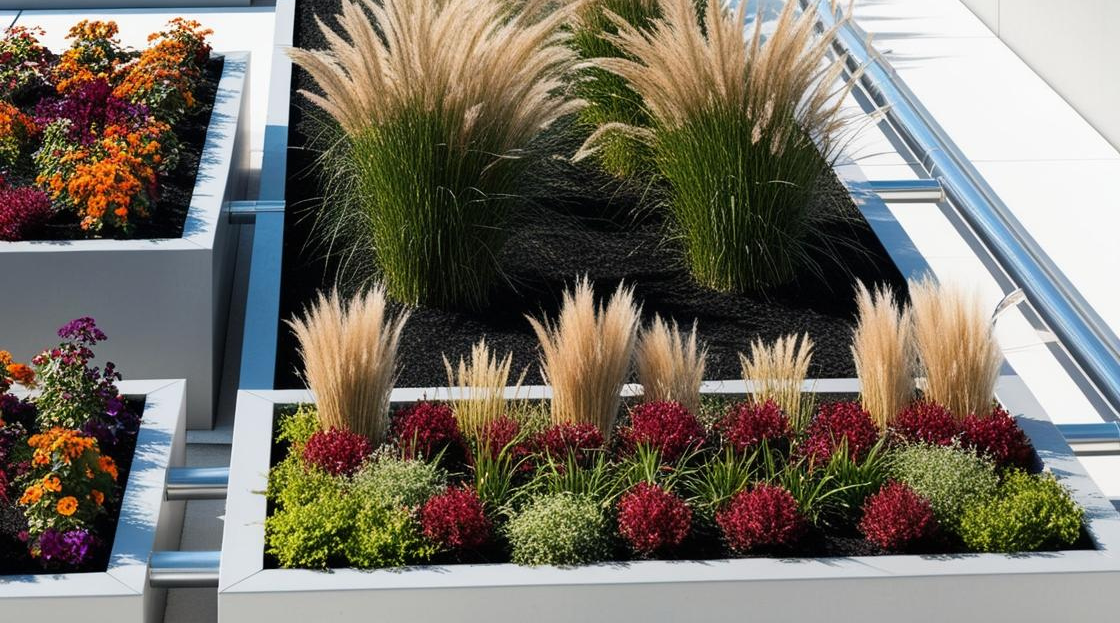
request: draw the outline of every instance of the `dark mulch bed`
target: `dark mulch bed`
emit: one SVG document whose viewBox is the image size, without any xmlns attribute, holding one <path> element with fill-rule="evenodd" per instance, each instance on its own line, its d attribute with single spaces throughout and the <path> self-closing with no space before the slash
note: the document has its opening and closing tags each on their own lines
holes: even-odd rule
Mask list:
<svg viewBox="0 0 1120 623">
<path fill-rule="evenodd" d="M 650 207 L 657 193 L 621 186 L 589 169 L 555 161 L 536 171 L 545 178 L 525 193 L 530 203 L 501 259 L 513 285 L 496 290 L 490 308 L 481 313 L 452 312 L 422 308 L 414 311 L 402 336 L 400 386 L 434 386 L 447 383 L 441 354 L 455 360 L 483 335 L 497 352 L 512 352 L 514 370 L 529 369 L 526 383 L 540 383 L 537 342 L 524 315 L 554 314 L 565 286 L 584 273 L 606 294 L 621 280 L 633 285 L 646 317 L 658 313 L 690 326 L 695 319 L 709 351 L 708 379 L 731 379 L 740 376 L 739 354 L 754 338 L 773 339 L 788 333 L 808 332 L 816 344 L 811 375 L 824 378 L 855 376 L 849 350 L 854 280 L 889 282 L 902 289 L 905 282 L 836 179 L 827 180 L 818 202 L 844 202 L 854 215 L 852 222 L 834 226 L 828 234 L 843 236 L 856 250 L 843 253 L 835 263 L 822 258 L 820 275 L 806 271 L 788 286 L 751 294 L 722 294 L 697 285 L 682 265 L 679 250 L 664 241 L 664 224 Z M 312 215 L 319 209 L 321 190 L 312 142 L 319 132 L 312 108 L 296 91 L 315 87 L 305 73 L 297 69 L 293 77 L 287 198 L 296 215 L 286 223 L 281 317 L 287 319 L 305 307 L 317 291 L 334 286 L 337 270 L 311 239 Z M 313 15 L 333 16 L 338 0 L 300 0 L 297 13 L 296 46 L 325 48 Z M 281 327 L 277 367 L 277 387 L 302 387 L 295 373 L 299 362 L 291 332 Z M 558 127 L 556 137 L 569 155 L 579 143 Z"/>
<path fill-rule="evenodd" d="M 135 450 L 135 435 L 129 440 L 122 443 L 110 455 L 118 467 L 118 484 L 122 485 L 117 500 L 106 504 L 106 512 L 94 522 L 93 532 L 100 540 L 100 544 L 92 558 L 81 569 L 67 569 L 66 572 L 106 572 L 113 545 L 124 494 L 124 485 L 128 481 Z M 40 562 L 30 557 L 25 544 L 0 533 L 0 576 L 7 575 L 48 574 L 56 572 L 52 570 L 44 570 Z M 127 409 L 132 413 L 143 413 L 145 402 L 143 398 L 128 397 L 126 401 Z"/>
<path fill-rule="evenodd" d="M 199 166 L 223 65 L 223 59 L 212 59 L 207 66 L 204 78 L 196 93 L 196 98 L 199 103 L 197 110 L 174 126 L 173 130 L 179 142 L 179 162 L 174 170 L 159 179 L 159 198 L 151 210 L 151 219 L 136 219 L 134 231 L 128 235 L 110 232 L 106 237 L 118 239 L 172 239 L 181 237 L 192 198 Z M 88 238 L 88 232 L 83 231 L 72 213 L 67 212 L 59 214 L 43 231 L 41 240 L 71 240 Z"/>
</svg>

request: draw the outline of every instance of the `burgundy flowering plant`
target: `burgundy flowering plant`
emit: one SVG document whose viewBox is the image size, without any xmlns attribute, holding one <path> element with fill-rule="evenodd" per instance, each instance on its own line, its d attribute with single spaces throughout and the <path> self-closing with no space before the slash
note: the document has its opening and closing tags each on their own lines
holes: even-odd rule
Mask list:
<svg viewBox="0 0 1120 623">
<path fill-rule="evenodd" d="M 631 489 L 619 500 L 617 519 L 619 533 L 635 553 L 642 557 L 650 557 L 672 551 L 686 539 L 691 529 L 692 512 L 689 506 L 683 499 L 659 486 L 648 482 L 641 482 Z"/>
<path fill-rule="evenodd" d="M 657 450 L 665 463 L 674 463 L 688 452 L 701 446 L 705 440 L 705 431 L 695 415 L 677 401 L 641 403 L 630 410 L 630 424 L 621 429 L 620 434 L 627 451 L 631 452 L 639 445 L 645 445 Z"/>
<path fill-rule="evenodd" d="M 905 442 L 945 446 L 952 445 L 962 432 L 961 424 L 947 408 L 930 401 L 917 401 L 902 410 L 891 424 L 889 429 L 892 436 Z"/>
<path fill-rule="evenodd" d="M 535 443 L 538 452 L 545 460 L 562 465 L 571 458 L 578 465 L 586 467 L 592 462 L 598 452 L 605 448 L 605 440 L 597 425 L 589 423 L 560 423 L 547 428 L 536 436 Z"/>
<path fill-rule="evenodd" d="M 879 441 L 880 431 L 867 411 L 858 402 L 834 402 L 822 404 L 807 428 L 805 438 L 798 447 L 799 455 L 818 465 L 826 464 L 836 451 L 842 446 L 846 447 L 847 455 L 858 463 Z"/>
<path fill-rule="evenodd" d="M 405 409 L 396 416 L 393 426 L 393 433 L 405 457 L 418 457 L 429 461 L 441 456 L 447 456 L 452 459 L 459 458 L 465 447 L 465 441 L 451 407 L 446 404 L 422 401 Z"/>
<path fill-rule="evenodd" d="M 356 472 L 373 452 L 373 446 L 367 438 L 354 432 L 332 428 L 328 430 L 314 432 L 302 447 L 302 458 L 305 464 L 322 470 L 334 476 L 350 476 Z"/>
<path fill-rule="evenodd" d="M 0 187 L 0 241 L 17 241 L 30 239 L 37 235 L 50 220 L 55 212 L 48 196 L 41 190 L 29 187 L 11 188 Z"/>
<path fill-rule="evenodd" d="M 429 499 L 421 508 L 420 517 L 424 535 L 445 550 L 452 551 L 475 550 L 485 545 L 491 540 L 492 524 L 486 515 L 483 504 L 475 490 L 468 487 L 454 487 Z"/>
<path fill-rule="evenodd" d="M 729 548 L 739 553 L 779 548 L 793 544 L 800 535 L 805 526 L 796 501 L 790 492 L 779 486 L 767 484 L 759 484 L 753 488 L 740 492 L 722 509 L 715 515 L 717 523 Z"/>
<path fill-rule="evenodd" d="M 967 416 L 962 422 L 962 442 L 965 447 L 975 448 L 978 453 L 991 457 L 1000 467 L 1009 467 L 1030 468 L 1034 460 L 1034 451 L 1026 435 L 1011 415 L 1000 407 L 996 405 L 989 414 Z"/>
<path fill-rule="evenodd" d="M 884 550 L 899 552 L 904 552 L 928 542 L 937 534 L 939 528 L 930 502 L 904 484 L 891 481 L 867 500 L 863 508 L 863 514 L 858 527 L 868 540 Z"/>
<path fill-rule="evenodd" d="M 732 405 L 717 426 L 727 445 L 739 452 L 744 452 L 757 447 L 764 441 L 772 447 L 778 447 L 784 442 L 788 442 L 792 435 L 792 428 L 789 418 L 774 401 L 768 399 L 765 403 L 741 402 Z"/>
</svg>

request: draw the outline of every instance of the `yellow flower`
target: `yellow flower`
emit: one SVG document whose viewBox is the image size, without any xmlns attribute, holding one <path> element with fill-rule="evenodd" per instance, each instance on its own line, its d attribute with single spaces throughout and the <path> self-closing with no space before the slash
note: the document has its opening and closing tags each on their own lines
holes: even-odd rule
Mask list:
<svg viewBox="0 0 1120 623">
<path fill-rule="evenodd" d="M 58 501 L 56 508 L 58 513 L 64 516 L 70 516 L 74 514 L 78 507 L 78 502 L 76 498 L 72 496 L 67 496 Z"/>
<path fill-rule="evenodd" d="M 49 475 L 43 479 L 43 488 L 47 491 L 60 492 L 62 487 L 60 479 L 54 475 Z"/>
<path fill-rule="evenodd" d="M 38 485 L 32 485 L 27 488 L 20 500 L 20 504 L 25 506 L 37 503 L 41 499 L 43 491 Z"/>
</svg>

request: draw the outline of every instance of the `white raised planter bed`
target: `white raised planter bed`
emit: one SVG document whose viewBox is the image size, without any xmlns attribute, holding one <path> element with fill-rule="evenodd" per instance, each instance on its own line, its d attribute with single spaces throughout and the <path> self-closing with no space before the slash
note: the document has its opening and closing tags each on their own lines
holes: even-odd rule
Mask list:
<svg viewBox="0 0 1120 623">
<path fill-rule="evenodd" d="M 148 559 L 153 550 L 177 548 L 183 520 L 183 502 L 170 502 L 165 499 L 165 486 L 169 467 L 183 465 L 185 437 L 185 383 L 181 380 L 123 381 L 117 385 L 124 395 L 144 398 L 143 416 L 131 468 L 123 495 L 121 511 L 107 569 L 103 572 L 0 576 L 0 621 L 68 621 L 88 623 L 143 623 L 159 621 L 162 615 L 165 591 L 148 588 Z"/>
<path fill-rule="evenodd" d="M 159 378 L 186 378 L 187 384 L 188 428 L 210 428 L 222 367 L 232 275 L 236 250 L 236 232 L 228 218 L 228 201 L 241 197 L 248 160 L 247 78 L 249 58 L 247 53 L 228 53 L 225 60 L 182 237 L 175 239 L 0 242 L 0 291 L 35 304 L 0 305 L 0 342 L 19 360 L 26 360 L 41 351 L 43 339 L 72 318 L 91 315 L 111 339 L 97 353 L 102 360 L 112 361 L 128 374 Z"/>
<path fill-rule="evenodd" d="M 60 9 L 74 9 L 89 10 L 123 8 L 173 8 L 208 7 L 247 7 L 251 4 L 251 0 L 0 0 L 0 9 L 35 10 Z"/>
<path fill-rule="evenodd" d="M 264 569 L 266 501 L 264 494 L 269 466 L 274 416 L 278 406 L 312 401 L 305 391 L 241 391 L 237 404 L 218 599 L 220 622 L 255 620 L 300 623 L 326 616 L 332 621 L 466 622 L 677 621 L 931 621 L 1066 621 L 1098 619 L 1115 610 L 1114 591 L 1120 580 L 1120 516 L 1085 473 L 1065 441 L 1017 376 L 1002 377 L 998 393 L 1001 402 L 1017 417 L 1047 469 L 1058 475 L 1086 511 L 1086 526 L 1098 549 L 1017 555 L 985 554 L 777 559 L 760 558 L 724 560 L 614 563 L 567 569 L 549 567 L 527 568 L 509 564 L 422 566 L 400 570 L 362 571 L 342 568 L 330 571 Z M 442 390 L 395 390 L 393 401 L 446 397 Z M 859 389 L 855 381 L 820 381 L 813 389 L 820 392 L 849 392 Z M 744 383 L 708 383 L 705 392 L 743 394 Z M 530 397 L 546 397 L 548 388 L 535 387 Z"/>
</svg>

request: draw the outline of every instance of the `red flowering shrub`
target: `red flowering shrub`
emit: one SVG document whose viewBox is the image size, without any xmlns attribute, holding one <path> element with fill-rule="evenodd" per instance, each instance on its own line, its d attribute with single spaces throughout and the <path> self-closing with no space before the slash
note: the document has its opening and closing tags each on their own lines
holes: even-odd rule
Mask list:
<svg viewBox="0 0 1120 623">
<path fill-rule="evenodd" d="M 400 412 L 395 421 L 394 431 L 401 447 L 407 456 L 420 457 L 430 461 L 442 452 L 450 450 L 457 450 L 463 446 L 463 439 L 452 410 L 448 405 L 429 402 L 420 402 Z"/>
<path fill-rule="evenodd" d="M 302 459 L 305 463 L 319 468 L 333 475 L 352 475 L 373 451 L 371 443 L 362 435 L 349 431 L 337 429 L 331 429 L 326 431 L 318 431 L 311 436 L 303 447 Z"/>
<path fill-rule="evenodd" d="M 838 448 L 846 441 L 849 456 L 856 460 L 861 460 L 878 440 L 879 430 L 869 414 L 858 402 L 836 402 L 823 404 L 807 429 L 807 437 L 800 447 L 800 454 L 815 462 L 826 462 Z"/>
<path fill-rule="evenodd" d="M 570 454 L 574 455 L 577 462 L 582 465 L 588 463 L 594 451 L 603 448 L 605 441 L 597 426 L 590 423 L 559 423 L 543 431 L 537 438 L 536 443 L 539 452 L 556 462 L 565 462 Z"/>
<path fill-rule="evenodd" d="M 969 415 L 963 421 L 963 432 L 962 439 L 966 447 L 975 448 L 979 453 L 989 455 L 999 466 L 1013 466 L 1029 468 L 1033 461 L 1033 449 L 1025 434 L 1008 412 L 997 406 L 990 415 Z"/>
<path fill-rule="evenodd" d="M 788 545 L 794 542 L 802 529 L 803 521 L 795 499 L 787 490 L 779 486 L 760 484 L 754 488 L 735 495 L 727 506 L 716 514 L 716 520 L 728 545 L 736 552 L 744 553 L 757 548 L 767 548 Z"/>
<path fill-rule="evenodd" d="M 743 451 L 764 441 L 775 441 L 789 438 L 792 433 L 790 421 L 778 405 L 771 400 L 761 404 L 750 402 L 742 402 L 732 406 L 720 424 L 720 429 L 729 445 L 739 451 Z"/>
<path fill-rule="evenodd" d="M 48 221 L 54 212 L 47 195 L 38 189 L 24 187 L 22 188 L 0 189 L 0 240 L 9 241 L 17 241 L 26 239 L 32 235 Z"/>
<path fill-rule="evenodd" d="M 690 530 L 692 513 L 686 501 L 654 484 L 643 482 L 635 486 L 620 499 L 618 506 L 618 525 L 620 533 L 635 552 L 646 557 L 669 550 L 679 545 L 687 536 Z"/>
<path fill-rule="evenodd" d="M 956 437 L 961 433 L 961 425 L 947 408 L 929 401 L 917 401 L 900 412 L 890 427 L 892 433 L 906 442 L 919 442 L 934 445 L 951 445 Z"/>
<path fill-rule="evenodd" d="M 481 429 L 478 440 L 480 452 L 485 452 L 490 456 L 496 456 L 516 439 L 520 433 L 521 429 L 520 423 L 516 420 L 507 416 L 502 416 L 486 423 Z"/>
<path fill-rule="evenodd" d="M 432 541 L 450 550 L 474 549 L 480 547 L 489 541 L 492 527 L 490 520 L 486 517 L 481 500 L 473 489 L 464 487 L 450 489 L 429 499 L 421 509 L 421 523 L 424 534 Z"/>
<path fill-rule="evenodd" d="M 645 403 L 635 406 L 630 413 L 630 424 L 620 431 L 623 441 L 631 449 L 638 445 L 644 444 L 656 449 L 660 452 L 662 460 L 671 463 L 680 458 L 686 451 L 703 443 L 704 439 L 704 430 L 695 416 L 680 403 L 671 401 Z"/>
<path fill-rule="evenodd" d="M 904 484 L 897 482 L 889 482 L 867 500 L 863 508 L 863 516 L 859 524 L 859 528 L 869 541 L 884 549 L 894 551 L 904 551 L 914 545 L 927 540 L 936 533 L 938 526 L 930 502 Z"/>
</svg>

